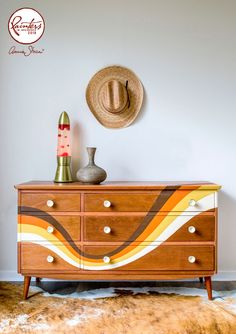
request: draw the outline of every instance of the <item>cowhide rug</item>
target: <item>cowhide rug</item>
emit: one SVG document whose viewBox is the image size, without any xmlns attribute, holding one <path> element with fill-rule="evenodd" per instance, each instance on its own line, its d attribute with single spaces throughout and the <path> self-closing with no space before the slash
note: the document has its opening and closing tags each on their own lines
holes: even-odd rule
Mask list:
<svg viewBox="0 0 236 334">
<path fill-rule="evenodd" d="M 50 294 L 37 287 L 32 287 L 29 294 L 34 295 L 26 301 L 22 301 L 22 284 L 0 283 L 0 333 L 42 333 L 46 334 L 50 333 L 111 334 L 186 334 L 236 334 L 236 291 L 228 291 L 224 292 L 214 291 L 214 301 L 207 300 L 205 291 L 201 289 L 187 288 L 144 287 L 140 288 L 112 288 L 83 291 L 75 291 L 70 294 Z"/>
</svg>

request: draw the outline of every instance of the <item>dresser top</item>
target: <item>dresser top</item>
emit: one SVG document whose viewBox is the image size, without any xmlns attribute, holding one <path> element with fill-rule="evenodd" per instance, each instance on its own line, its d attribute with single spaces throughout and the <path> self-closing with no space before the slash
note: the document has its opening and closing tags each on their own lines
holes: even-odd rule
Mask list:
<svg viewBox="0 0 236 334">
<path fill-rule="evenodd" d="M 78 182 L 66 183 L 55 183 L 51 181 L 31 181 L 22 183 L 15 186 L 16 189 L 25 190 L 81 190 L 90 190 L 88 189 L 104 190 L 162 190 L 166 188 L 169 190 L 173 190 L 179 188 L 179 187 L 183 190 L 197 189 L 199 188 L 202 190 L 218 190 L 222 187 L 220 185 L 209 182 L 201 181 L 134 181 L 130 182 L 124 181 L 119 181 L 105 182 L 99 185 L 94 185 L 82 184 Z"/>
</svg>

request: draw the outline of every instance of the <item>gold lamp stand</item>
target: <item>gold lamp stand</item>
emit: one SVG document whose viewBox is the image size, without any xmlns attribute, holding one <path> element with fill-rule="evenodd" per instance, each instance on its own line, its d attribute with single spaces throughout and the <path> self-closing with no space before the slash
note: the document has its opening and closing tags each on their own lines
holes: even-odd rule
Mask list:
<svg viewBox="0 0 236 334">
<path fill-rule="evenodd" d="M 65 156 L 63 157 L 57 157 L 57 168 L 55 177 L 54 182 L 59 183 L 73 182 L 70 168 L 71 158 L 70 156 Z"/>
</svg>

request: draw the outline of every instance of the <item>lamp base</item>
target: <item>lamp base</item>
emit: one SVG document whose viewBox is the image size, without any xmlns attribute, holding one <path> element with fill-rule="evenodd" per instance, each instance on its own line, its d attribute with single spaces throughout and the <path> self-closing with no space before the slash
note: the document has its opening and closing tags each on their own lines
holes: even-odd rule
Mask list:
<svg viewBox="0 0 236 334">
<path fill-rule="evenodd" d="M 73 182 L 70 167 L 71 157 L 57 157 L 57 162 L 58 164 L 55 177 L 54 180 L 55 183 L 62 183 Z"/>
</svg>

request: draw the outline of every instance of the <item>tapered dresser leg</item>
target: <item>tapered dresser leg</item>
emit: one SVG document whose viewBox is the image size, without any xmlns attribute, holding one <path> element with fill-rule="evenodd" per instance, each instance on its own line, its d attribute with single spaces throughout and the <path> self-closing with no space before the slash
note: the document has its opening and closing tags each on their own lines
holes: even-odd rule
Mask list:
<svg viewBox="0 0 236 334">
<path fill-rule="evenodd" d="M 208 277 L 204 277 L 205 281 L 205 283 L 208 295 L 208 299 L 211 300 L 212 300 L 212 287 L 211 276 L 206 276 Z"/>
<path fill-rule="evenodd" d="M 24 276 L 24 287 L 23 296 L 24 300 L 26 300 L 28 296 L 28 293 L 31 280 L 31 276 Z"/>
<path fill-rule="evenodd" d="M 204 278 L 200 277 L 199 278 L 200 283 L 203 283 L 203 279 Z"/>
</svg>

